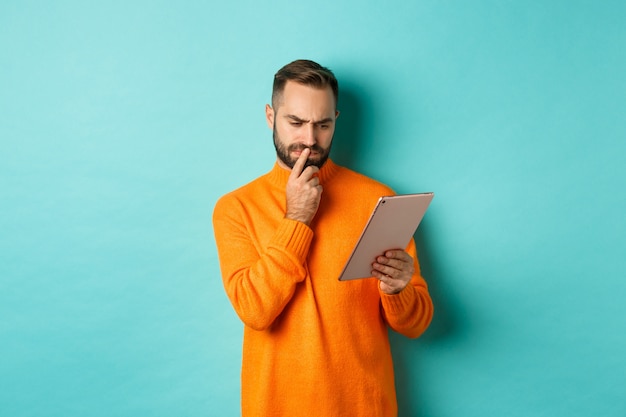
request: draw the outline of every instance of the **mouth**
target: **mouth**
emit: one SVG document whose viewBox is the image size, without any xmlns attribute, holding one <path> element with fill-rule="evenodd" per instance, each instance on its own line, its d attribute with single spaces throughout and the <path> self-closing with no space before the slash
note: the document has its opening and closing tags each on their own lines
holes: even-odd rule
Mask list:
<svg viewBox="0 0 626 417">
<path fill-rule="evenodd" d="M 320 152 L 312 150 L 311 151 L 309 155 L 309 159 L 311 158 L 320 156 Z M 300 156 L 303 151 L 304 150 L 296 150 L 292 151 L 292 153 L 297 159 Z"/>
<path fill-rule="evenodd" d="M 309 149 L 310 150 L 309 159 L 314 158 L 316 158 L 322 155 L 322 152 L 318 149 L 317 149 L 315 145 L 313 147 L 309 147 L 300 145 L 296 145 L 298 146 L 293 146 L 290 150 L 293 156 L 294 155 L 297 159 L 305 149 Z"/>
</svg>

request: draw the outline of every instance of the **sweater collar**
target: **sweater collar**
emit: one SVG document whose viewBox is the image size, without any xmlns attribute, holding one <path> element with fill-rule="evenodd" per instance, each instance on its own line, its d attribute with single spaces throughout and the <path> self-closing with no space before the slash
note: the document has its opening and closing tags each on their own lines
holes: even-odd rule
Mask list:
<svg viewBox="0 0 626 417">
<path fill-rule="evenodd" d="M 286 186 L 291 171 L 282 167 L 276 162 L 273 168 L 267 175 L 270 182 L 282 188 Z M 329 157 L 318 173 L 318 177 L 322 185 L 329 180 L 339 171 L 340 167 L 336 165 Z"/>
</svg>

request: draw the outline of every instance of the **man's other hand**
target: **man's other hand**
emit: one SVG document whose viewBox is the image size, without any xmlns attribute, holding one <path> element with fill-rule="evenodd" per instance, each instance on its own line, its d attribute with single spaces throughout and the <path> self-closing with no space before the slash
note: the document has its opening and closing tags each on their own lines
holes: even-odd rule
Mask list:
<svg viewBox="0 0 626 417">
<path fill-rule="evenodd" d="M 402 250 L 388 250 L 384 255 L 377 257 L 376 261 L 372 265 L 372 275 L 380 280 L 380 289 L 387 294 L 396 294 L 403 290 L 408 284 L 412 276 L 415 271 L 413 258 L 406 252 Z"/>
</svg>

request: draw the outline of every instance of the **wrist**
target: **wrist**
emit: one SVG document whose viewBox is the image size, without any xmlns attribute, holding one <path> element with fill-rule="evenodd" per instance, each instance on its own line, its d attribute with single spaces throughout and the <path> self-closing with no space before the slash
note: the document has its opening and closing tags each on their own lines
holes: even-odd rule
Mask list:
<svg viewBox="0 0 626 417">
<path fill-rule="evenodd" d="M 297 221 L 303 223 L 308 226 L 310 225 L 311 219 L 305 216 L 296 214 L 288 213 L 286 213 L 285 216 L 286 219 Z"/>
</svg>

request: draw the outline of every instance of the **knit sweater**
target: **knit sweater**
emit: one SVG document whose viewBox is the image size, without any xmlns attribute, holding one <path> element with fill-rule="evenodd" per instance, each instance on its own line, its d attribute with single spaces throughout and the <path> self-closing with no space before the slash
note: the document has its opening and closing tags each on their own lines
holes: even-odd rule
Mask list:
<svg viewBox="0 0 626 417">
<path fill-rule="evenodd" d="M 425 281 L 421 276 L 413 240 L 406 249 L 415 259 L 415 273 L 409 285 L 398 294 L 388 295 L 379 290 L 379 282 L 373 278 L 342 282 L 337 279 L 379 196 L 393 194 L 391 189 L 367 177 L 337 165 L 329 159 L 318 174 L 323 191 L 319 208 L 310 226 L 286 218 L 285 189 L 290 172 L 276 164 L 270 172 L 219 199 L 214 209 L 213 222 L 224 287 L 233 307 L 244 324 L 241 391 L 243 417 L 296 416 L 396 416 L 397 409 L 393 369 L 387 326 L 408 337 L 417 337 L 428 327 L 434 310 Z"/>
</svg>

